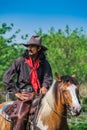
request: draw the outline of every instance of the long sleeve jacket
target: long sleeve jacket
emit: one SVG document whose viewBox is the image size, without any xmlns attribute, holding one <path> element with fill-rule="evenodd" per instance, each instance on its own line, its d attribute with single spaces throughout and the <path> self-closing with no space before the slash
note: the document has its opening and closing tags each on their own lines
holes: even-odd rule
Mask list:
<svg viewBox="0 0 87 130">
<path fill-rule="evenodd" d="M 13 62 L 10 67 L 6 72 L 3 77 L 3 82 L 9 92 L 13 92 L 15 93 L 20 90 L 20 89 L 25 88 L 26 85 L 31 84 L 30 81 L 30 73 L 31 69 L 27 64 L 24 57 L 22 56 L 20 57 Z M 38 77 L 40 84 L 41 88 L 43 86 L 45 86 L 48 90 L 50 86 L 51 86 L 53 78 L 52 77 L 52 71 L 50 65 L 46 59 L 44 59 L 43 63 L 41 60 L 40 65 L 40 66 L 37 70 Z"/>
</svg>

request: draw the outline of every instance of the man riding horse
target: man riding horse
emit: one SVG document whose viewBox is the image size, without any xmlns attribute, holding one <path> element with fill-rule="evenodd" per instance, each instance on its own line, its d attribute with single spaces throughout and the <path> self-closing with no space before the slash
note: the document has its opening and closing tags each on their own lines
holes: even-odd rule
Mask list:
<svg viewBox="0 0 87 130">
<path fill-rule="evenodd" d="M 29 111 L 31 102 L 33 100 L 35 92 L 37 95 L 38 93 L 45 94 L 51 85 L 53 80 L 51 67 L 47 60 L 46 59 L 45 53 L 44 53 L 47 49 L 46 47 L 42 45 L 42 38 L 39 36 L 32 36 L 28 42 L 27 44 L 23 44 L 24 46 L 28 48 L 24 53 L 23 55 L 18 58 L 12 63 L 10 67 L 6 72 L 3 78 L 4 85 L 5 85 L 8 92 L 12 92 L 18 99 L 16 100 L 20 101 L 18 103 L 20 104 L 19 107 L 14 104 L 15 107 L 17 107 L 18 112 L 17 112 L 19 116 L 18 117 L 14 116 L 10 119 L 12 119 L 13 123 L 13 129 L 16 130 L 24 130 L 26 129 L 26 125 L 28 118 Z M 15 81 L 16 78 L 16 83 Z M 11 115 L 9 116 L 11 117 Z M 14 112 L 14 109 L 13 110 Z"/>
</svg>

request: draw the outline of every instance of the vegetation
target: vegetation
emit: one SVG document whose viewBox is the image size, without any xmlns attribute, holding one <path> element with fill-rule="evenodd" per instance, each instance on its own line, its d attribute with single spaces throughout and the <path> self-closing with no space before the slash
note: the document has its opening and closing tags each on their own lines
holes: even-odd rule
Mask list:
<svg viewBox="0 0 87 130">
<path fill-rule="evenodd" d="M 87 104 L 86 106 L 87 102 L 85 102 L 85 105 L 83 102 L 81 114 L 79 116 L 75 117 L 74 117 L 70 115 L 68 117 L 68 122 L 70 130 L 87 130 Z"/>
<path fill-rule="evenodd" d="M 86 60 L 87 56 L 87 39 L 86 35 L 82 29 L 81 27 L 80 31 L 77 27 L 75 30 L 70 31 L 70 30 L 67 24 L 64 32 L 60 29 L 59 29 L 55 32 L 53 27 L 51 27 L 48 33 L 49 34 L 44 34 L 41 29 L 37 30 L 39 31 L 35 33 L 38 35 L 40 35 L 44 38 L 42 39 L 45 46 L 47 46 L 48 50 L 47 53 L 47 57 L 51 65 L 53 71 L 53 75 L 57 72 L 62 75 L 67 74 L 71 75 L 71 74 L 75 73 L 77 75 L 77 79 L 78 79 L 80 83 L 85 83 L 87 80 L 87 64 Z M 16 42 L 14 42 L 16 38 L 16 36 L 20 33 L 20 29 L 19 29 L 11 36 L 7 38 L 5 38 L 5 34 L 12 31 L 14 25 L 12 24 L 11 23 L 8 27 L 6 23 L 3 23 L 0 28 L 0 66 L 0 86 L 3 86 L 2 79 L 3 75 L 13 60 L 17 58 L 18 56 L 22 54 L 25 48 L 23 48 L 23 46 Z M 21 37 L 23 41 L 27 39 L 28 37 L 27 33 L 25 36 L 21 36 Z"/>
<path fill-rule="evenodd" d="M 68 75 L 76 74 L 79 82 L 82 86 L 80 87 L 83 88 L 84 85 L 86 85 L 85 89 L 82 89 L 83 91 L 82 90 L 82 95 L 87 94 L 86 92 L 87 90 L 87 38 L 82 28 L 80 30 L 77 28 L 71 31 L 69 27 L 67 26 L 66 25 L 64 33 L 61 29 L 59 29 L 55 32 L 53 27 L 51 27 L 48 33 L 49 34 L 44 34 L 41 29 L 37 30 L 39 31 L 35 33 L 38 35 L 40 35 L 44 38 L 42 39 L 45 46 L 47 46 L 48 50 L 46 53 L 47 53 L 47 57 L 51 65 L 53 73 L 53 75 L 57 72 L 61 75 L 65 75 L 70 74 Z M 19 29 L 13 34 L 11 33 L 14 26 L 15 25 L 11 24 L 9 26 L 5 23 L 3 23 L 0 27 L 0 90 L 2 90 L 3 86 L 2 78 L 5 72 L 9 66 L 12 62 L 14 60 L 18 57 L 23 53 L 25 48 L 22 46 L 17 42 L 15 42 L 15 40 L 17 36 L 20 32 L 20 29 Z M 72 122 L 70 125 L 70 129 L 73 130 L 86 130 L 87 128 L 87 124 L 80 124 L 78 123 L 76 124 Z M 24 42 L 28 37 L 28 34 L 25 34 L 25 36 L 21 36 L 21 38 Z M 5 100 L 5 97 L 0 95 L 0 103 L 1 101 L 1 100 Z M 13 35 L 7 37 L 7 39 L 5 36 L 8 32 Z M 82 98 L 82 103 L 87 103 L 87 99 L 86 97 L 84 101 Z M 80 118 L 84 121 L 86 119 Z M 84 108 L 83 109 L 84 111 Z M 86 111 L 87 113 L 87 110 Z"/>
<path fill-rule="evenodd" d="M 40 35 L 44 38 L 42 39 L 45 46 L 47 46 L 48 50 L 46 53 L 47 53 L 47 57 L 51 65 L 53 73 L 53 75 L 57 72 L 61 75 L 67 74 L 72 75 L 74 72 L 76 75 L 78 80 L 81 85 L 80 89 L 81 95 L 86 95 L 87 87 L 87 64 L 86 60 L 87 56 L 87 38 L 82 29 L 82 27 L 80 30 L 76 28 L 75 30 L 70 31 L 69 27 L 67 25 L 64 32 L 60 29 L 59 29 L 55 32 L 53 27 L 51 27 L 48 33 L 49 34 L 44 34 L 40 28 L 38 31 L 37 33 L 36 31 L 36 35 Z M 24 51 L 25 48 L 17 42 L 14 42 L 17 40 L 15 40 L 20 33 L 20 29 L 18 29 L 13 35 L 12 32 L 14 26 L 15 25 L 11 24 L 9 26 L 5 23 L 3 23 L 0 27 L 0 66 L 0 91 L 3 87 L 3 85 L 2 78 L 5 72 L 14 59 L 15 59 L 21 55 Z M 25 41 L 28 37 L 28 34 L 24 34 L 26 35 L 20 36 L 24 43 Z M 7 34 L 9 33 L 12 35 L 6 38 L 5 35 Z M 87 102 L 87 97 L 86 100 L 83 101 Z"/>
<path fill-rule="evenodd" d="M 79 123 L 77 124 L 73 124 L 70 126 L 70 130 L 87 130 L 87 124 L 82 123 L 84 124 Z"/>
<path fill-rule="evenodd" d="M 14 42 L 16 38 L 16 37 L 20 31 L 20 30 L 19 28 L 16 32 L 15 30 L 15 33 L 11 35 L 11 36 L 7 38 L 5 37 L 6 33 L 10 32 L 10 35 L 12 30 L 12 29 L 14 25 L 12 24 L 11 23 L 8 27 L 6 23 L 3 23 L 0 28 L 0 89 L 2 89 L 1 87 L 3 86 L 2 79 L 3 76 L 6 70 L 9 66 L 13 60 L 14 60 L 22 53 L 24 49 L 17 43 Z M 27 38 L 29 36 L 27 35 L 24 36 L 26 37 L 22 36 L 21 37 L 23 40 Z"/>
</svg>

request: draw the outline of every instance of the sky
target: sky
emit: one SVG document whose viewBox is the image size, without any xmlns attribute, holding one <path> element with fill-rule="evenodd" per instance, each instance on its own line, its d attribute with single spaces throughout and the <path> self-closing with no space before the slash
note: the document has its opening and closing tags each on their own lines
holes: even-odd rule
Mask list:
<svg viewBox="0 0 87 130">
<path fill-rule="evenodd" d="M 87 0 L 0 0 L 0 24 L 5 22 L 6 23 L 9 25 L 11 23 L 15 24 L 14 25 L 14 29 L 21 29 L 21 33 L 24 34 L 28 33 L 29 35 L 30 36 L 35 34 L 35 31 L 38 31 L 39 28 L 41 28 L 43 32 L 44 33 L 48 33 L 51 27 L 54 27 L 55 31 L 57 31 L 59 29 L 65 30 L 66 25 L 68 25 L 71 30 L 72 30 L 76 28 L 80 29 L 81 27 L 83 28 L 85 33 L 87 34 Z"/>
</svg>

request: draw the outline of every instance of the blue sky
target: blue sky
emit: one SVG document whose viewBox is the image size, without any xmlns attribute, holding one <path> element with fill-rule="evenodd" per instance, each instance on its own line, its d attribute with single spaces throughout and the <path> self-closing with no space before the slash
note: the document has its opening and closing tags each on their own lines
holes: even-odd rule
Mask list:
<svg viewBox="0 0 87 130">
<path fill-rule="evenodd" d="M 34 31 L 38 31 L 39 28 L 42 28 L 43 32 L 43 33 L 47 33 L 52 25 L 55 29 L 55 31 L 59 29 L 59 28 L 63 30 L 64 30 L 66 25 L 70 25 L 69 26 L 71 30 L 77 28 L 81 29 L 79 28 L 83 27 L 84 30 L 87 35 L 87 0 L 0 0 L 0 24 L 4 22 L 5 22 L 8 24 L 12 23 L 14 24 L 14 28 L 18 29 L 19 27 L 21 30 L 22 34 L 24 34 L 28 33 L 30 36 L 34 34 Z"/>
</svg>

